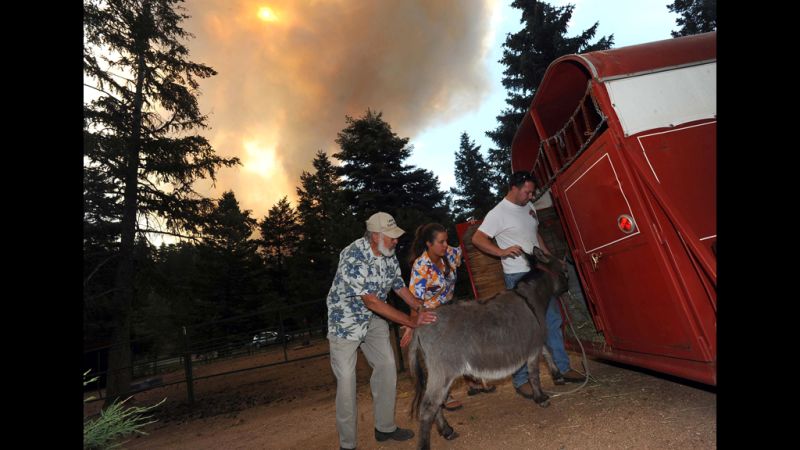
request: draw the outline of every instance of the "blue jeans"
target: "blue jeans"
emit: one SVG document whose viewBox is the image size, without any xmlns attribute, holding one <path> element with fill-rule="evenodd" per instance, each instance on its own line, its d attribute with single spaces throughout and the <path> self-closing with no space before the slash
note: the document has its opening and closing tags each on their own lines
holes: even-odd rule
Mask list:
<svg viewBox="0 0 800 450">
<path fill-rule="evenodd" d="M 562 332 L 561 333 L 562 317 L 558 306 L 558 302 L 555 297 L 551 297 L 545 317 L 548 330 L 546 339 L 546 343 L 551 352 L 555 363 L 561 373 L 567 372 L 570 368 L 569 358 L 565 349 Z M 526 363 L 512 375 L 512 382 L 515 388 L 520 386 L 528 382 L 529 374 Z M 516 284 L 527 272 L 518 272 L 520 273 L 504 274 L 505 288 L 512 289 Z"/>
</svg>

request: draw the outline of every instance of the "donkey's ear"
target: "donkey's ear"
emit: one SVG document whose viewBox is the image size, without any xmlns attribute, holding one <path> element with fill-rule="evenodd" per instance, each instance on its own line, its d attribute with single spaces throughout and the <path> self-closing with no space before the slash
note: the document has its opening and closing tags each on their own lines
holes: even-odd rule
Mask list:
<svg viewBox="0 0 800 450">
<path fill-rule="evenodd" d="M 551 256 L 546 254 L 538 247 L 534 247 L 532 253 L 535 258 L 539 261 L 545 264 L 548 264 L 552 258 Z"/>
</svg>

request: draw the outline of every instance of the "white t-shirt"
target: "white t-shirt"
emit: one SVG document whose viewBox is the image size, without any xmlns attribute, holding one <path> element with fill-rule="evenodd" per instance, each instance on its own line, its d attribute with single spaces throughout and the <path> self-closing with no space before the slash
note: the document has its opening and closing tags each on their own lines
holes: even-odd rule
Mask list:
<svg viewBox="0 0 800 450">
<path fill-rule="evenodd" d="M 538 221 L 535 211 L 531 203 L 521 206 L 514 204 L 505 198 L 496 205 L 487 215 L 478 229 L 491 238 L 495 238 L 499 248 L 504 249 L 518 244 L 526 253 L 531 254 L 534 246 L 539 246 L 537 235 Z M 501 259 L 504 273 L 509 274 L 529 271 L 530 269 L 525 254 L 516 257 L 510 256 Z"/>
</svg>

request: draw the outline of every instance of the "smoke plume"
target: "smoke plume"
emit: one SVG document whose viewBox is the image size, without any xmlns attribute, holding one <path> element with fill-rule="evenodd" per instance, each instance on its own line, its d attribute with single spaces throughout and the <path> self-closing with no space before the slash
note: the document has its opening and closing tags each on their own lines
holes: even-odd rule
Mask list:
<svg viewBox="0 0 800 450">
<path fill-rule="evenodd" d="M 185 3 L 186 13 L 192 17 L 183 24 L 196 37 L 187 41 L 191 60 L 212 66 L 219 74 L 201 82 L 200 108 L 209 115 L 210 130 L 203 131 L 220 156 L 239 156 L 244 166 L 220 171 L 215 189 L 208 183 L 197 187 L 203 194 L 218 198 L 223 190 L 233 190 L 243 209 L 250 209 L 259 220 L 285 194 L 293 203 L 302 170 L 310 171 L 314 153 L 321 149 L 331 155 L 338 150 L 334 140 L 345 124 L 345 114 L 357 119 L 368 109 L 384 112 L 384 118 L 398 135 L 411 138 L 430 126 L 446 122 L 478 106 L 488 91 L 486 58 L 492 10 L 491 0 L 282 0 L 263 2 L 248 0 L 190 0 Z M 436 150 L 451 152 L 456 148 Z"/>
</svg>

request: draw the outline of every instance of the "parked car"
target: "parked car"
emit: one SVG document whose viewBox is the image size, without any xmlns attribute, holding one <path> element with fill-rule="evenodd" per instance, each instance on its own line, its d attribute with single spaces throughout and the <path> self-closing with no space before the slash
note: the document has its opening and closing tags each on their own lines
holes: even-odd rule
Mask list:
<svg viewBox="0 0 800 450">
<path fill-rule="evenodd" d="M 282 340 L 277 331 L 266 331 L 260 332 L 253 336 L 252 343 L 253 348 L 259 348 L 268 345 L 278 343 L 288 342 L 292 340 L 292 336 L 289 334 L 284 334 Z"/>
</svg>

